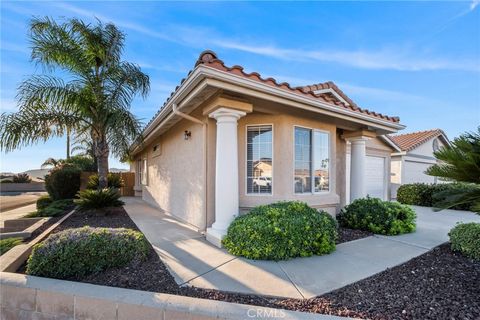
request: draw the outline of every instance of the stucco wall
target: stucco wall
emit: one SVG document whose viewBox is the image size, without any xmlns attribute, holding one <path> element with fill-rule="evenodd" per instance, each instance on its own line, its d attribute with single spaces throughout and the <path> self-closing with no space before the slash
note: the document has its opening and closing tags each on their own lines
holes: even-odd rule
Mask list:
<svg viewBox="0 0 480 320">
<path fill-rule="evenodd" d="M 429 167 L 437 162 L 433 153 L 433 143 L 434 139 L 438 139 L 438 143 L 439 147 L 444 147 L 445 145 L 441 139 L 435 138 L 431 139 L 412 150 L 407 152 L 407 154 L 402 156 L 397 168 L 394 168 L 396 175 L 392 177 L 392 183 L 408 184 L 411 183 L 435 183 L 440 182 L 437 178 L 425 174 L 425 172 Z M 398 172 L 398 178 L 396 177 Z"/>
<path fill-rule="evenodd" d="M 148 178 L 147 185 L 142 187 L 142 198 L 149 203 L 160 208 L 167 214 L 171 214 L 201 230 L 205 228 L 206 222 L 205 209 L 206 211 L 205 192 L 204 129 L 202 125 L 194 123 L 188 120 L 181 120 L 177 125 L 150 144 L 138 158 L 147 157 L 148 170 L 147 174 Z M 184 140 L 184 130 L 191 131 L 190 139 Z M 160 151 L 152 151 L 155 145 L 159 145 Z"/>
</svg>

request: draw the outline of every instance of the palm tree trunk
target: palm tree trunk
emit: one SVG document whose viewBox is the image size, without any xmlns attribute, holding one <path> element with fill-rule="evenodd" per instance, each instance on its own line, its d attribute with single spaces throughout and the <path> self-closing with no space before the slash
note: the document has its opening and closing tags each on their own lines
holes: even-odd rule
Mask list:
<svg viewBox="0 0 480 320">
<path fill-rule="evenodd" d="M 70 127 L 67 127 L 67 133 L 66 148 L 67 146 L 66 153 L 66 159 L 68 160 L 70 157 L 70 137 L 71 131 Z"/>
<path fill-rule="evenodd" d="M 109 150 L 107 142 L 103 139 L 96 142 L 96 153 L 98 169 L 99 183 L 99 189 L 102 189 L 108 187 L 108 182 L 107 178 L 108 174 L 108 164 Z"/>
</svg>

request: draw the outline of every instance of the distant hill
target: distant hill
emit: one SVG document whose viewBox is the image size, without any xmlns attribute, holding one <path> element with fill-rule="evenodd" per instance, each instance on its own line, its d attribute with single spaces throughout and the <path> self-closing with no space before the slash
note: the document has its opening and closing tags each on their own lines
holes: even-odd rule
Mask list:
<svg viewBox="0 0 480 320">
<path fill-rule="evenodd" d="M 117 173 L 122 172 L 128 172 L 131 171 L 127 169 L 113 168 L 109 168 L 109 172 Z"/>
<path fill-rule="evenodd" d="M 28 174 L 33 181 L 43 181 L 46 175 L 49 173 L 50 169 L 33 169 L 22 172 Z"/>
</svg>

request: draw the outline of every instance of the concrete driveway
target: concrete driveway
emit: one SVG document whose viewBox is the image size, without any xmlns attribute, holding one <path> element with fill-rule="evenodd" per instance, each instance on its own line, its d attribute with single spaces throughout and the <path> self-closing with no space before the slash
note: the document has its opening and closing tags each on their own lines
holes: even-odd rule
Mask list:
<svg viewBox="0 0 480 320">
<path fill-rule="evenodd" d="M 458 222 L 480 221 L 480 216 L 469 212 L 449 210 L 434 212 L 431 208 L 414 207 L 418 215 L 417 232 L 405 235 L 389 237 L 377 235 L 338 245 L 336 251 L 330 255 L 301 258 L 278 262 L 250 260 L 233 256 L 207 242 L 204 236 L 176 219 L 166 215 L 137 198 L 125 198 L 125 209 L 133 220 L 151 243 L 162 260 L 167 266 L 178 284 L 251 294 L 297 298 L 311 298 L 345 286 L 407 261 L 428 251 L 432 248 L 448 240 L 448 231 Z"/>
</svg>

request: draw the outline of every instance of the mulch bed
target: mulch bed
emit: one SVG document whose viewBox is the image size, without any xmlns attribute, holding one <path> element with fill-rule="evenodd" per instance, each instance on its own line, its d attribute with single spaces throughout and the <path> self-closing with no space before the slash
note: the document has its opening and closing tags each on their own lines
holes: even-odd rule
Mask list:
<svg viewBox="0 0 480 320">
<path fill-rule="evenodd" d="M 147 261 L 134 261 L 122 268 L 113 268 L 100 273 L 73 280 L 96 284 L 164 293 L 261 306 L 316 313 L 372 319 L 480 319 L 480 262 L 476 262 L 451 251 L 447 243 L 406 263 L 342 288 L 312 299 L 285 299 L 243 294 L 238 294 L 191 287 L 179 287 L 152 247 Z M 87 225 L 94 227 L 124 227 L 139 230 L 122 207 L 105 216 L 92 215 L 76 212 L 53 232 L 69 228 L 80 227 Z M 371 234 L 347 229 L 341 229 L 339 243 L 362 238 Z"/>
<path fill-rule="evenodd" d="M 367 237 L 372 235 L 374 234 L 368 231 L 367 231 L 351 229 L 340 227 L 338 229 L 338 238 L 336 242 L 338 244 L 351 241 L 356 240 Z"/>
</svg>

